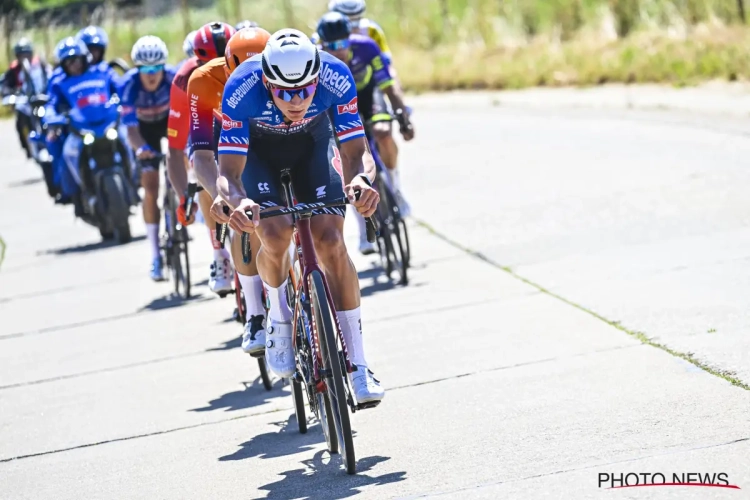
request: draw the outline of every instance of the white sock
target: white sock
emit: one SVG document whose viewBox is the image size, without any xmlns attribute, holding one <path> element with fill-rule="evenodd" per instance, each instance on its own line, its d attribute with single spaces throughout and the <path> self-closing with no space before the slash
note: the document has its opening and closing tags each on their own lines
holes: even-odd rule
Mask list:
<svg viewBox="0 0 750 500">
<path fill-rule="evenodd" d="M 243 294 L 245 299 L 247 311 L 247 320 L 249 321 L 252 316 L 264 315 L 265 311 L 262 303 L 263 283 L 259 275 L 252 276 L 248 276 L 238 273 L 238 276 Z"/>
<path fill-rule="evenodd" d="M 160 256 L 159 239 L 158 235 L 159 231 L 159 224 L 146 223 L 147 238 L 151 246 L 152 254 L 152 259 L 156 259 Z"/>
<path fill-rule="evenodd" d="M 361 326 L 361 309 L 359 308 L 347 311 L 337 311 L 336 313 L 347 348 L 350 361 L 354 364 L 360 366 L 367 366 L 365 359 L 362 333 Z"/>
<path fill-rule="evenodd" d="M 280 322 L 287 322 L 291 321 L 293 314 L 287 302 L 287 287 L 288 277 L 278 288 L 274 288 L 265 283 L 264 284 L 267 295 L 270 303 L 269 316 L 273 321 Z"/>
<path fill-rule="evenodd" d="M 356 209 L 353 205 L 348 205 L 348 209 L 351 215 L 357 223 L 358 227 L 360 241 L 365 241 L 367 237 L 366 234 L 366 223 L 364 218 Z"/>
</svg>

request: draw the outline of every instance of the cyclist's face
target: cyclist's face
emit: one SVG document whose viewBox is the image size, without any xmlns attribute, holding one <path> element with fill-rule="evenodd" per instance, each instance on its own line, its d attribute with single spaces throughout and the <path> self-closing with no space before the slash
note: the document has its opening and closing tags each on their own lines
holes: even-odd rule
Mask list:
<svg viewBox="0 0 750 500">
<path fill-rule="evenodd" d="M 286 118 L 292 121 L 298 121 L 303 119 L 313 100 L 315 92 L 314 86 L 318 83 L 316 78 L 309 86 L 290 89 L 293 94 L 296 90 L 303 89 L 307 89 L 302 92 L 295 93 L 291 100 L 287 101 L 283 94 L 278 96 L 274 89 L 278 89 L 281 87 L 275 87 L 270 84 L 269 85 L 274 103 Z M 303 99 L 302 95 L 306 95 Z"/>
<path fill-rule="evenodd" d="M 150 73 L 140 72 L 139 75 L 144 88 L 148 92 L 153 92 L 158 88 L 162 81 L 164 77 L 164 71 L 162 70 L 156 71 L 158 72 Z"/>
<path fill-rule="evenodd" d="M 64 69 L 68 75 L 73 76 L 77 76 L 82 74 L 84 67 L 84 61 L 82 57 L 71 57 L 64 60 L 63 65 Z"/>
<path fill-rule="evenodd" d="M 92 45 L 88 47 L 93 59 L 93 64 L 97 64 L 102 61 L 104 53 L 103 47 L 97 46 Z"/>
</svg>

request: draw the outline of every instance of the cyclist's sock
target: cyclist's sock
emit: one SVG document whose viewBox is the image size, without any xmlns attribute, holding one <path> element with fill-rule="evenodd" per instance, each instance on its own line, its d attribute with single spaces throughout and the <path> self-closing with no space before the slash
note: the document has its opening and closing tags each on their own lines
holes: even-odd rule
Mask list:
<svg viewBox="0 0 750 500">
<path fill-rule="evenodd" d="M 350 216 L 354 218 L 358 226 L 359 235 L 360 241 L 364 241 L 366 238 L 366 223 L 364 218 L 357 210 L 353 205 L 348 205 L 348 209 L 350 212 Z"/>
<path fill-rule="evenodd" d="M 151 246 L 152 254 L 152 259 L 157 259 L 160 255 L 159 240 L 158 236 L 159 228 L 159 224 L 146 223 L 147 238 Z"/>
<path fill-rule="evenodd" d="M 264 284 L 268 298 L 270 303 L 269 316 L 272 320 L 279 322 L 289 322 L 292 318 L 293 314 L 287 302 L 287 287 L 288 277 L 278 288 L 274 288 L 265 283 Z"/>
<path fill-rule="evenodd" d="M 214 260 L 219 261 L 221 261 L 225 259 L 229 259 L 231 263 L 232 260 L 229 253 L 226 248 L 222 249 L 220 248 L 218 249 L 214 249 Z"/>
<path fill-rule="evenodd" d="M 358 306 L 356 309 L 345 311 L 337 311 L 336 313 L 344 340 L 346 343 L 350 361 L 354 364 L 360 366 L 367 366 L 365 359 L 361 325 L 361 310 Z"/>
<path fill-rule="evenodd" d="M 252 316 L 261 315 L 265 313 L 262 302 L 263 284 L 259 275 L 253 276 L 248 276 L 238 273 L 237 272 L 247 309 L 247 320 L 249 321 Z"/>
</svg>

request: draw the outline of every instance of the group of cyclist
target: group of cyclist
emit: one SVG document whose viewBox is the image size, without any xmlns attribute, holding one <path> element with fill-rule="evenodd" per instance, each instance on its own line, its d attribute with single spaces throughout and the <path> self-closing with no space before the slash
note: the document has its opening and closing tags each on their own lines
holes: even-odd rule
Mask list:
<svg viewBox="0 0 750 500">
<path fill-rule="evenodd" d="M 107 33 L 93 25 L 61 41 L 55 49 L 59 65 L 49 77 L 46 123 L 52 126 L 69 109 L 116 98 L 122 106 L 122 134 L 127 140 L 143 189 L 143 215 L 152 252 L 150 277 L 157 281 L 164 279 L 158 236 L 160 215 L 157 200 L 162 138 L 168 140 L 167 171 L 176 193 L 187 193 L 189 168 L 203 188 L 197 198 L 215 250 L 209 286 L 217 294 L 231 289 L 235 270 L 247 304 L 247 323 L 243 331 L 242 350 L 254 355 L 264 352 L 270 369 L 281 377 L 290 377 L 295 370 L 290 309 L 286 297 L 293 223 L 287 216 L 259 221 L 259 210 L 285 204 L 279 177 L 280 169 L 291 169 L 297 203 L 330 202 L 348 197 L 351 213 L 360 223 L 360 250 L 364 255 L 376 251 L 366 239 L 364 218 L 374 214 L 380 197 L 372 185 L 377 170 L 365 139 L 365 122 L 369 122 L 379 153 L 395 187 L 402 215 L 410 210 L 400 190 L 396 144 L 391 133 L 394 116 L 406 141 L 414 135 L 382 29 L 364 16 L 365 0 L 332 0 L 311 38 L 294 29 L 283 29 L 272 34 L 249 20 L 234 26 L 220 22 L 210 23 L 187 35 L 183 47 L 187 57 L 176 67 L 167 64 L 168 46 L 156 36 L 140 37 L 130 52 L 135 67 L 120 77 L 104 60 L 107 47 Z M 326 273 L 338 321 L 354 366 L 351 383 L 358 402 L 364 403 L 382 400 L 384 391 L 367 366 L 362 338 L 359 284 L 355 268 L 348 256 L 343 237 L 344 209 L 332 208 L 316 212 L 310 222 L 316 251 Z M 47 143 L 60 184 L 60 202 L 78 206 L 80 137 L 51 126 Z M 229 254 L 215 238 L 214 223 L 227 223 L 233 231 Z M 249 264 L 243 264 L 240 235 L 249 232 L 253 254 Z M 183 226 L 193 223 L 196 212 L 186 213 L 183 194 L 177 216 Z M 266 320 L 263 294 L 270 306 Z"/>
</svg>

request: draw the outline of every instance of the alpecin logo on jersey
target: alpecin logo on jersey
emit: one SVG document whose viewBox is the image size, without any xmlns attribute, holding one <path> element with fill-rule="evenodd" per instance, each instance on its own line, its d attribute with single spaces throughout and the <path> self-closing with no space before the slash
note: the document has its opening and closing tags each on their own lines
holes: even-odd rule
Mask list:
<svg viewBox="0 0 750 500">
<path fill-rule="evenodd" d="M 242 122 L 233 120 L 226 114 L 222 114 L 222 130 L 227 131 L 236 128 L 242 128 Z"/>
<path fill-rule="evenodd" d="M 342 74 L 332 68 L 327 64 L 322 67 L 320 74 L 320 81 L 326 89 L 330 91 L 339 97 L 341 97 L 352 87 L 350 80 L 345 73 Z"/>
<path fill-rule="evenodd" d="M 337 105 L 338 114 L 352 114 L 357 115 L 358 111 L 357 102 L 357 98 L 356 96 L 350 100 L 347 104 L 341 105 Z"/>
</svg>

